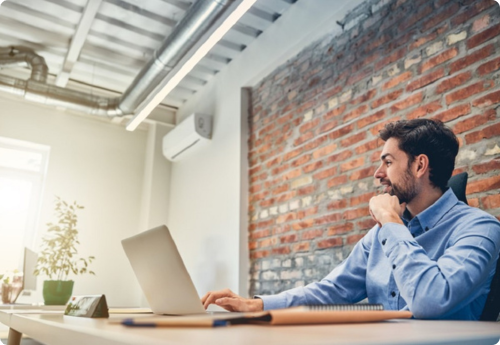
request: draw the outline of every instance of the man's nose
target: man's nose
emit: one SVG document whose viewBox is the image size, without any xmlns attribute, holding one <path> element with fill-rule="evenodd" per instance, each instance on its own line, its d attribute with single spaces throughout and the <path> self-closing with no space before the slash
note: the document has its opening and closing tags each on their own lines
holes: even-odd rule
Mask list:
<svg viewBox="0 0 500 345">
<path fill-rule="evenodd" d="M 383 168 L 383 165 L 380 165 L 375 172 L 374 177 L 376 179 L 380 179 L 385 177 L 385 172 Z"/>
</svg>

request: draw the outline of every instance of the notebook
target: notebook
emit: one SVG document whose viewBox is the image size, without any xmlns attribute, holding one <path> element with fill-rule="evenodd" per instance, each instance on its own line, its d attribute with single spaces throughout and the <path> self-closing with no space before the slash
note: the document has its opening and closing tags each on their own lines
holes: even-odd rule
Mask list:
<svg viewBox="0 0 500 345">
<path fill-rule="evenodd" d="M 205 310 L 168 228 L 163 225 L 122 240 L 122 245 L 153 313 L 168 315 L 177 315 L 206 314 Z"/>
</svg>

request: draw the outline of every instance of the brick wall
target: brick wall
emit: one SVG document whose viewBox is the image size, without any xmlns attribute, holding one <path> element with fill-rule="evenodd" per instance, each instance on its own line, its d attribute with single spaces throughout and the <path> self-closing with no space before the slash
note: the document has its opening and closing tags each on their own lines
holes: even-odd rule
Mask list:
<svg viewBox="0 0 500 345">
<path fill-rule="evenodd" d="M 377 139 L 378 132 L 388 121 L 424 117 L 442 120 L 451 127 L 460 139 L 461 147 L 456 166 L 458 171 L 467 171 L 470 177 L 467 192 L 470 203 L 500 218 L 500 110 L 496 107 L 500 100 L 500 7 L 492 0 L 374 0 L 366 2 L 347 15 L 343 22 L 343 34 L 314 43 L 263 80 L 252 91 L 250 153 L 250 203 L 249 246 L 251 259 L 250 293 L 274 293 L 320 279 L 348 255 L 354 244 L 375 224 L 369 216 L 368 202 L 379 186 L 373 177 L 383 143 Z"/>
</svg>

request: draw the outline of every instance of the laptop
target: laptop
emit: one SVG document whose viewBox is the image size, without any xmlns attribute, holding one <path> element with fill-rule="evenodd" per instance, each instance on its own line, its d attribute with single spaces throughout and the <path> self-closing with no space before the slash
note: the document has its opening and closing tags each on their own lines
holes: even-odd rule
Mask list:
<svg viewBox="0 0 500 345">
<path fill-rule="evenodd" d="M 163 225 L 122 240 L 122 245 L 153 313 L 167 315 L 180 315 L 207 314 L 199 297 L 168 228 Z"/>
</svg>

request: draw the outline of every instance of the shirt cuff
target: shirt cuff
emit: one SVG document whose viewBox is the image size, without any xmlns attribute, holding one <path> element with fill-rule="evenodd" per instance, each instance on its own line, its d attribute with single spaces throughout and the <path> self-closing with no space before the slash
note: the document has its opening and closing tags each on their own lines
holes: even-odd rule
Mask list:
<svg viewBox="0 0 500 345">
<path fill-rule="evenodd" d="M 277 295 L 274 295 L 266 296 L 257 295 L 253 298 L 258 298 L 262 300 L 263 302 L 263 310 L 269 310 L 286 308 L 286 304 L 285 299 Z"/>
<path fill-rule="evenodd" d="M 395 223 L 386 223 L 380 230 L 378 234 L 378 239 L 382 245 L 384 253 L 388 256 L 399 243 L 404 242 L 416 242 L 407 227 L 401 224 Z"/>
</svg>

